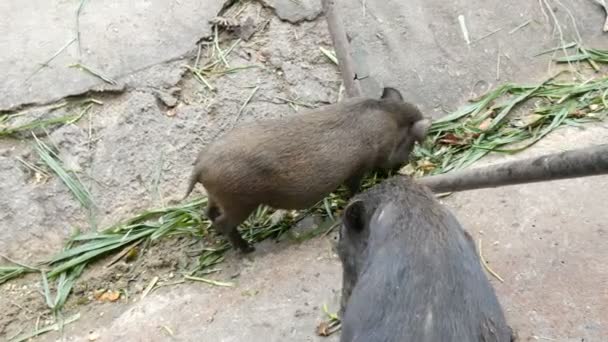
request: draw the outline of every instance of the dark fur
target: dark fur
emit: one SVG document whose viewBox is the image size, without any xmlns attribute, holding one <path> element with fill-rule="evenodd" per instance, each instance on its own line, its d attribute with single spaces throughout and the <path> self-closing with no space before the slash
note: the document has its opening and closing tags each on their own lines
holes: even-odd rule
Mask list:
<svg viewBox="0 0 608 342">
<path fill-rule="evenodd" d="M 449 210 L 437 202 L 430 191 L 406 177 L 394 177 L 354 197 L 344 212 L 338 247 L 338 252 L 343 265 L 342 316 L 342 342 L 386 342 L 429 341 L 438 342 L 511 341 L 512 333 L 506 322 L 502 309 L 492 287 L 482 269 L 474 243 Z"/>
<path fill-rule="evenodd" d="M 310 207 L 341 185 L 345 183 L 353 194 L 357 192 L 361 178 L 370 170 L 395 167 L 407 160 L 415 142 L 424 139 L 429 123 L 415 106 L 404 102 L 396 89 L 385 88 L 381 99 L 371 99 L 357 98 L 285 118 L 248 123 L 231 131 L 201 152 L 197 159 L 186 196 L 190 193 L 197 182 L 203 183 L 209 197 L 208 213 L 214 214 L 213 224 L 219 231 L 228 236 L 233 245 L 245 252 L 253 251 L 253 247 L 243 240 L 237 231 L 237 226 L 245 220 L 254 209 L 262 204 L 279 209 L 302 209 Z"/>
</svg>

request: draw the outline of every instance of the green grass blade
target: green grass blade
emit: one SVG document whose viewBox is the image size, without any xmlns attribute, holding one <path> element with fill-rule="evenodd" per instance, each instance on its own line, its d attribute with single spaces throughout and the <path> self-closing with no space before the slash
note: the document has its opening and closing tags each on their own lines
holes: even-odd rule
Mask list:
<svg viewBox="0 0 608 342">
<path fill-rule="evenodd" d="M 1 266 L 0 269 L 0 285 L 15 278 L 16 278 L 28 273 L 34 272 L 35 270 L 20 266 Z"/>
<path fill-rule="evenodd" d="M 84 115 L 85 111 L 83 111 L 78 115 L 68 115 L 55 118 L 45 119 L 41 120 L 37 120 L 24 124 L 14 127 L 6 127 L 0 129 L 0 136 L 10 135 L 21 132 L 30 131 L 47 127 L 58 124 L 66 124 L 73 123 L 77 121 Z M 90 105 L 86 108 L 89 108 L 93 105 Z"/>
<path fill-rule="evenodd" d="M 29 333 L 24 334 L 17 337 L 9 341 L 12 342 L 21 342 L 29 340 L 34 337 L 38 336 L 47 332 L 59 330 L 59 323 L 55 323 Z M 66 325 L 72 323 L 80 318 L 80 313 L 74 314 L 76 315 L 71 316 L 63 321 L 61 325 Z"/>
<path fill-rule="evenodd" d="M 92 209 L 93 203 L 91 196 L 87 189 L 76 179 L 69 174 L 62 166 L 57 157 L 48 146 L 34 135 L 36 142 L 35 148 L 40 157 L 45 163 L 62 181 L 71 191 L 85 209 Z"/>
<path fill-rule="evenodd" d="M 50 263 L 56 263 L 63 260 L 68 259 L 81 254 L 107 247 L 108 246 L 117 244 L 126 241 L 132 241 L 137 239 L 141 237 L 149 235 L 153 229 L 149 229 L 130 236 L 125 239 L 125 236 L 120 234 L 116 234 L 106 239 L 100 240 L 94 240 L 88 243 L 83 244 L 66 250 L 53 257 L 50 261 Z"/>
<path fill-rule="evenodd" d="M 59 310 L 62 309 L 75 283 L 76 279 L 80 276 L 86 265 L 86 263 L 82 263 L 69 271 L 69 275 L 65 276 L 65 271 L 60 277 L 61 281 L 58 282 L 57 289 L 57 294 L 55 300 L 55 310 Z"/>
<path fill-rule="evenodd" d="M 90 250 L 73 258 L 69 259 L 53 268 L 48 274 L 49 277 L 54 277 L 62 272 L 86 262 L 92 261 L 96 257 L 110 251 L 118 249 L 129 243 L 138 239 L 144 238 L 150 235 L 153 231 L 153 229 L 150 229 L 131 236 L 127 239 L 124 239 L 120 242 L 95 249 Z"/>
<path fill-rule="evenodd" d="M 51 292 L 46 274 L 43 272 L 41 272 L 42 278 L 42 285 L 44 292 L 45 301 L 48 307 L 52 310 L 54 310 L 55 306 L 54 305 L 54 301 L 52 298 Z"/>
</svg>

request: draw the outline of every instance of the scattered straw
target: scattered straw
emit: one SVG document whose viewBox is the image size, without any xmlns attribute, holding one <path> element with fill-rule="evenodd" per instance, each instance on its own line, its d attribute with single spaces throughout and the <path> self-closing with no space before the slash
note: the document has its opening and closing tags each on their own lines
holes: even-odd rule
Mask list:
<svg viewBox="0 0 608 342">
<path fill-rule="evenodd" d="M 233 287 L 234 285 L 233 283 L 216 281 L 200 277 L 185 275 L 184 278 L 189 280 L 201 282 L 212 285 L 216 286 L 225 287 Z"/>
<path fill-rule="evenodd" d="M 160 288 L 164 287 L 177 285 L 185 283 L 185 279 L 181 279 L 176 281 L 171 282 L 161 283 L 152 288 L 151 292 L 153 292 Z"/>
<path fill-rule="evenodd" d="M 58 56 L 66 49 L 75 41 L 76 41 L 76 38 L 74 38 L 69 41 L 62 47 L 58 50 L 48 59 L 44 62 L 33 72 L 23 81 L 26 82 L 32 78 L 34 76 L 41 70 L 46 67 L 49 66 L 50 61 L 51 62 Z"/>
<path fill-rule="evenodd" d="M 509 36 L 510 35 L 523 28 L 530 24 L 532 20 L 531 19 L 524 22 L 508 32 Z"/>
<path fill-rule="evenodd" d="M 117 85 L 117 81 L 105 75 L 101 72 L 93 68 L 80 63 L 76 63 L 69 66 L 69 67 L 73 68 L 77 68 L 86 72 L 94 76 L 99 78 L 105 82 L 110 84 L 113 85 Z"/>
<path fill-rule="evenodd" d="M 501 28 L 497 28 L 499 29 L 496 29 L 475 40 L 470 43 L 473 44 L 474 44 L 479 42 L 497 33 L 503 29 Z"/>
<path fill-rule="evenodd" d="M 470 45 L 471 43 L 469 36 L 469 33 L 466 25 L 465 18 L 463 15 L 458 15 L 458 20 L 463 36 L 464 39 L 467 45 Z"/>
<path fill-rule="evenodd" d="M 214 45 L 217 53 L 220 59 L 226 67 L 229 67 L 229 65 L 226 59 L 225 58 L 224 53 L 220 47 L 219 45 L 218 26 L 216 25 L 214 25 Z"/>
<path fill-rule="evenodd" d="M 205 78 L 200 71 L 187 65 L 184 65 L 184 67 L 191 71 L 197 78 L 200 82 L 206 86 L 210 91 L 214 91 L 215 89 Z"/>
<path fill-rule="evenodd" d="M 283 101 L 286 103 L 295 105 L 296 106 L 300 106 L 308 108 L 316 108 L 313 105 L 296 100 L 289 99 L 277 96 L 274 97 L 277 99 Z"/>
<path fill-rule="evenodd" d="M 64 320 L 60 323 L 55 323 L 39 329 L 37 328 L 32 332 L 22 335 L 18 336 L 8 342 L 22 342 L 51 331 L 59 331 L 62 326 L 69 324 L 74 322 L 80 318 L 80 312 Z"/>
<path fill-rule="evenodd" d="M 551 4 L 549 4 L 548 0 L 539 0 L 544 14 L 545 6 L 550 17 L 553 21 L 554 27 L 554 32 L 557 32 L 560 43 L 564 46 L 566 45 L 564 38 L 564 34 L 560 23 L 555 14 L 555 11 Z M 573 72 L 575 70 L 569 61 L 568 63 L 569 67 Z M 567 53 L 565 48 L 562 50 L 565 56 Z"/>
<path fill-rule="evenodd" d="M 334 64 L 338 66 L 339 62 L 335 54 L 335 52 L 328 50 L 322 47 L 319 47 L 320 51 Z"/>
<path fill-rule="evenodd" d="M 497 81 L 500 80 L 500 68 L 501 56 L 501 52 L 500 45 L 499 45 L 497 50 L 497 54 L 496 71 L 496 79 Z"/>
<path fill-rule="evenodd" d="M 0 137 L 5 136 L 12 135 L 23 132 L 27 132 L 46 128 L 50 126 L 61 124 L 71 124 L 76 122 L 82 118 L 84 114 L 88 112 L 92 106 L 92 104 L 88 104 L 80 113 L 76 115 L 68 115 L 55 118 L 46 119 L 40 120 L 35 120 L 31 122 L 24 124 L 12 127 L 4 124 L 0 127 Z M 10 121 L 9 117 L 6 121 Z"/>
<path fill-rule="evenodd" d="M 567 49 L 569 49 L 577 46 L 578 45 L 576 42 L 572 42 L 560 46 L 542 51 L 534 55 L 533 56 L 533 57 L 537 57 L 548 53 L 552 53 L 556 51 Z"/>
<path fill-rule="evenodd" d="M 142 293 L 140 300 L 143 300 L 152 290 L 156 284 L 158 282 L 159 278 L 158 276 L 155 276 L 144 290 Z"/>
<path fill-rule="evenodd" d="M 239 109 L 239 110 L 236 117 L 235 118 L 234 123 L 236 123 L 239 119 L 242 113 L 245 108 L 249 103 L 252 99 L 256 92 L 258 91 L 259 87 L 260 86 L 256 86 L 252 91 L 248 97 Z"/>
<path fill-rule="evenodd" d="M 77 9 L 76 14 L 76 29 L 75 27 L 76 33 L 76 37 L 78 49 L 78 59 L 80 62 L 82 54 L 81 45 L 80 23 L 80 17 L 82 9 L 86 1 L 87 0 L 81 0 Z"/>
<path fill-rule="evenodd" d="M 491 269 L 484 257 L 482 251 L 482 240 L 480 237 L 479 242 L 479 256 L 481 260 L 481 262 L 485 269 L 493 276 L 501 282 L 504 282 L 503 278 L 497 274 L 494 270 Z"/>
<path fill-rule="evenodd" d="M 234 67 L 230 67 L 226 59 L 229 55 L 241 41 L 241 39 L 235 40 L 229 48 L 225 50 L 221 49 L 217 35 L 217 27 L 215 27 L 215 40 L 210 44 L 212 48 L 207 51 L 214 57 L 217 57 L 214 61 L 206 63 L 201 67 L 199 67 L 202 50 L 201 44 L 199 44 L 199 50 L 194 65 L 195 66 L 183 65 L 183 67 L 189 70 L 195 77 L 198 81 L 211 91 L 215 91 L 216 89 L 209 80 L 214 77 L 221 76 L 230 73 L 234 73 L 243 70 L 258 67 L 254 65 L 250 65 Z"/>
</svg>

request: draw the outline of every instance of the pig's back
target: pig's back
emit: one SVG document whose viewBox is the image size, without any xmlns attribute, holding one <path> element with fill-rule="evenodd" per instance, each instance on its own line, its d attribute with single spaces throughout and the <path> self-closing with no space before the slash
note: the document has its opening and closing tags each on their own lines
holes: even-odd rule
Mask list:
<svg viewBox="0 0 608 342">
<path fill-rule="evenodd" d="M 511 334 L 498 299 L 481 265 L 473 242 L 451 211 L 439 203 L 428 190 L 411 180 L 396 176 L 371 189 L 382 196 L 382 203 L 395 203 L 400 216 L 397 220 L 371 221 L 369 248 L 370 256 L 348 303 L 343 321 L 343 341 L 465 341 L 510 342 Z"/>
<path fill-rule="evenodd" d="M 358 102 L 354 101 L 350 106 L 341 106 L 347 110 L 334 111 L 336 106 L 328 106 L 321 110 L 279 119 L 262 121 L 243 125 L 231 131 L 210 146 L 201 156 L 201 164 L 205 165 L 204 178 L 217 180 L 222 179 L 222 191 L 244 194 L 249 193 L 257 195 L 262 194 L 269 199 L 271 206 L 307 207 L 335 189 L 356 171 L 369 168 L 374 162 L 380 146 L 386 135 L 390 135 L 394 125 L 379 112 L 357 112 Z"/>
</svg>

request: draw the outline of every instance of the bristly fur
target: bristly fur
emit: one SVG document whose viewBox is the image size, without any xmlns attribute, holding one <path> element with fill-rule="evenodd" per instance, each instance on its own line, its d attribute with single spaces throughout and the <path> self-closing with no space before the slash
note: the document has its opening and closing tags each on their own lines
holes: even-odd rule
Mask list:
<svg viewBox="0 0 608 342">
<path fill-rule="evenodd" d="M 220 214 L 214 224 L 223 233 L 232 234 L 231 240 L 242 247 L 246 245 L 237 235 L 236 228 L 261 203 L 279 209 L 305 209 L 319 201 L 342 184 L 346 184 L 353 194 L 357 192 L 361 178 L 369 171 L 380 168 L 390 168 L 398 166 L 408 158 L 414 143 L 422 138 L 420 130 L 412 131 L 414 124 L 423 120 L 423 116 L 417 108 L 398 99 L 400 95 L 396 90 L 391 90 L 388 97 L 379 99 L 355 98 L 292 116 L 244 124 L 232 130 L 200 152 L 189 183 L 188 195 L 197 182 L 203 183 L 209 197 L 210 205 L 216 206 Z"/>
<path fill-rule="evenodd" d="M 338 251 L 343 264 L 342 342 L 363 341 L 459 341 L 510 342 L 513 333 L 507 324 L 500 304 L 481 266 L 473 241 L 451 213 L 436 200 L 431 192 L 407 177 L 394 177 L 353 198 L 344 211 Z"/>
</svg>

